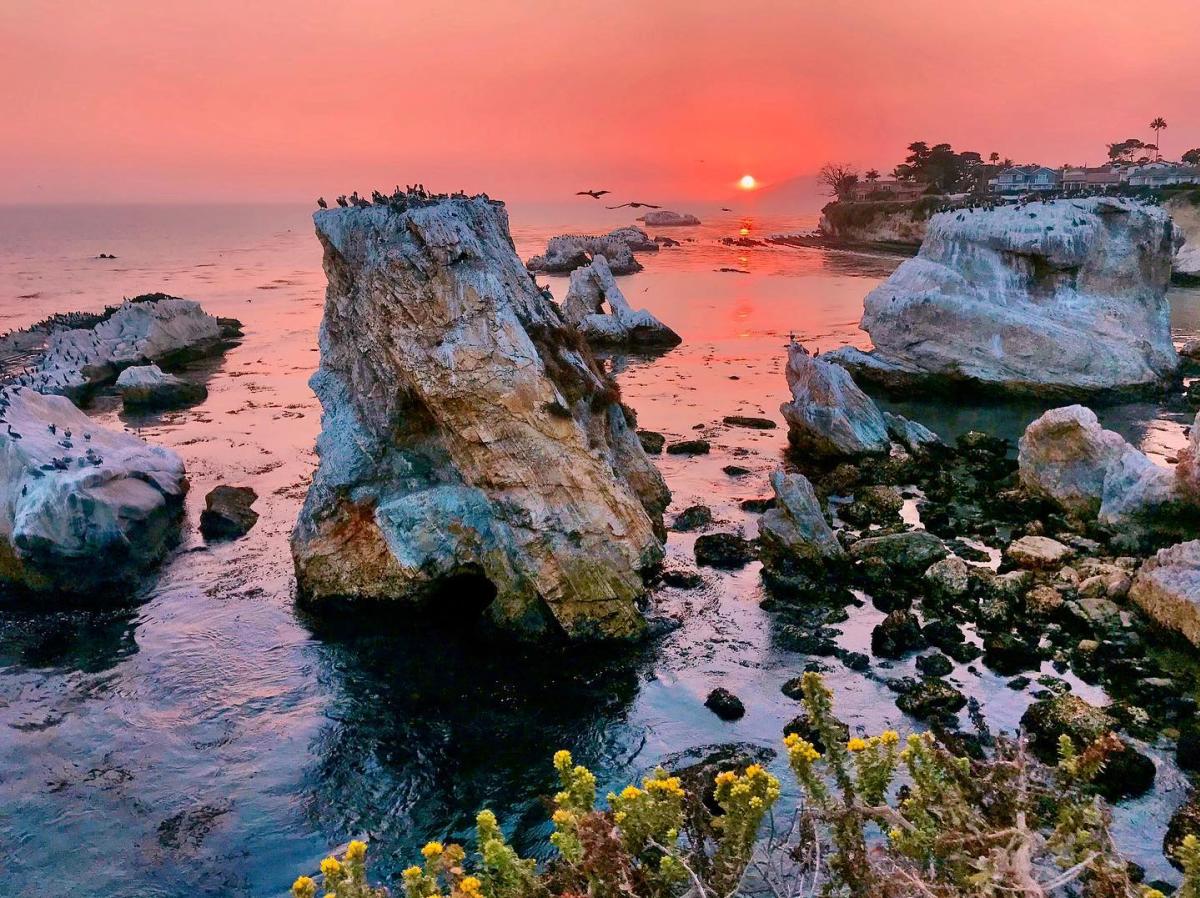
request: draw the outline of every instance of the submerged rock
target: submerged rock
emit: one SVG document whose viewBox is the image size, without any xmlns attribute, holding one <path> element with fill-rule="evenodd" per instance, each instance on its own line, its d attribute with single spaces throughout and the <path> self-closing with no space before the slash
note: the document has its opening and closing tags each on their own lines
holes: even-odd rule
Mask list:
<svg viewBox="0 0 1200 898">
<path fill-rule="evenodd" d="M 704 705 L 723 720 L 730 721 L 739 719 L 745 715 L 745 707 L 741 700 L 733 693 L 722 687 L 717 687 L 708 694 Z"/>
<path fill-rule="evenodd" d="M 874 351 L 839 350 L 828 355 L 858 375 L 895 388 L 929 380 L 1045 396 L 1075 395 L 1096 392 L 1142 392 L 1160 389 L 1174 378 L 1179 361 L 1171 341 L 1166 296 L 1176 235 L 1164 210 L 1124 199 L 1096 197 L 1004 206 L 989 210 L 953 210 L 933 216 L 918 256 L 905 262 L 866 298 L 862 327 L 872 336 Z"/>
<path fill-rule="evenodd" d="M 206 387 L 163 372 L 157 365 L 127 367 L 117 378 L 116 385 L 125 408 L 169 408 L 203 401 L 208 395 Z"/>
<path fill-rule="evenodd" d="M 257 521 L 259 516 L 251 507 L 258 497 L 253 488 L 218 485 L 206 495 L 206 506 L 200 516 L 200 530 L 205 537 L 211 539 L 240 537 L 249 531 Z"/>
<path fill-rule="evenodd" d="M 859 389 L 845 370 L 809 353 L 802 344 L 792 342 L 788 348 L 788 360 L 785 372 L 792 399 L 779 407 L 789 427 L 789 441 L 796 450 L 818 457 L 851 457 L 888 451 L 889 443 L 886 422 L 874 402 Z"/>
<path fill-rule="evenodd" d="M 741 536 L 733 533 L 712 533 L 698 537 L 694 546 L 694 554 L 698 565 L 730 570 L 743 567 L 755 558 L 753 544 Z"/>
<path fill-rule="evenodd" d="M 382 205 L 318 211 L 314 217 L 329 282 L 320 337 L 321 364 L 311 383 L 325 410 L 317 449 L 321 460 L 291 539 L 300 596 L 311 605 L 332 598 L 396 600 L 418 608 L 458 601 L 467 609 L 480 606 L 492 624 L 525 636 L 558 632 L 574 639 L 631 637 L 646 627 L 636 605 L 645 592 L 643 576 L 662 558 L 662 514 L 670 495 L 625 416 L 616 387 L 598 367 L 579 334 L 536 287 L 514 252 L 504 205 L 481 198 L 454 197 L 399 211 Z"/>
<path fill-rule="evenodd" d="M 568 290 L 562 306 L 563 317 L 580 329 L 592 347 L 625 346 L 669 347 L 677 345 L 683 341 L 677 334 L 645 309 L 634 311 L 615 282 L 612 271 L 603 255 L 596 255 L 589 265 L 575 269 L 571 274 Z M 608 307 L 608 315 L 603 310 L 606 303 Z"/>
<path fill-rule="evenodd" d="M 1020 482 L 1030 494 L 1052 500 L 1070 514 L 1083 519 L 1098 517 L 1102 522 L 1116 524 L 1145 515 L 1178 498 L 1174 473 L 1156 464 L 1114 432 L 1102 429 L 1094 413 L 1078 404 L 1048 411 L 1029 425 L 1019 442 L 1018 462 Z"/>
<path fill-rule="evenodd" d="M 543 255 L 533 257 L 525 264 L 529 271 L 552 273 L 567 273 L 590 264 L 596 255 L 603 255 L 611 272 L 616 275 L 630 274 L 642 270 L 642 266 L 633 255 L 635 251 L 658 252 L 658 245 L 641 229 L 630 226 L 617 229 L 606 235 L 562 235 L 551 238 Z"/>
<path fill-rule="evenodd" d="M 131 434 L 101 428 L 63 396 L 44 395 L 15 386 L 0 390 L 4 427 L 0 434 L 0 582 L 27 591 L 88 597 L 130 587 L 141 573 L 159 561 L 177 537 L 187 483 L 181 458 L 170 450 L 148 445 Z"/>
<path fill-rule="evenodd" d="M 1159 625 L 1181 635 L 1193 645 L 1200 648 L 1200 540 L 1192 540 L 1163 549 L 1143 564 L 1134 578 L 1128 597 Z"/>
<path fill-rule="evenodd" d="M 152 294 L 127 301 L 112 310 L 90 329 L 62 330 L 54 333 L 35 371 L 22 377 L 19 381 L 41 392 L 67 396 L 77 402 L 84 400 L 96 387 L 114 381 L 122 370 L 131 366 L 174 364 L 210 355 L 221 350 L 241 333 L 237 321 L 219 319 L 204 312 L 198 303 L 162 294 Z"/>
</svg>

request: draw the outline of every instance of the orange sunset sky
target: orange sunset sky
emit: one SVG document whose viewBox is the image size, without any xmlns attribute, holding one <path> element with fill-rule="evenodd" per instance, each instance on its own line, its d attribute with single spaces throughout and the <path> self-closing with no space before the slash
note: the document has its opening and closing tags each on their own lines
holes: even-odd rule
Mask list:
<svg viewBox="0 0 1200 898">
<path fill-rule="evenodd" d="M 1 0 L 0 5 L 0 202 L 310 200 L 317 195 L 419 180 L 436 189 L 463 188 L 512 199 L 555 199 L 587 187 L 608 187 L 629 198 L 715 200 L 732 193 L 737 177 L 749 171 L 767 184 L 814 172 L 827 159 L 889 171 L 917 138 L 1047 164 L 1100 162 L 1105 143 L 1133 136 L 1153 140 L 1147 125 L 1155 115 L 1167 118 L 1162 150 L 1169 159 L 1200 143 L 1200 1 L 1160 0 L 1150 4 L 1088 0 L 859 0 L 782 2 L 473 0 Z"/>
</svg>

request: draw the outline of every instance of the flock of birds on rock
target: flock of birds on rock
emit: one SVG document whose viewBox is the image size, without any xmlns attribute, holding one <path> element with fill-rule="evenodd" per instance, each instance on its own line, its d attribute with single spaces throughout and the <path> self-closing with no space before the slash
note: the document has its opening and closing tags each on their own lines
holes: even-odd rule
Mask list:
<svg viewBox="0 0 1200 898">
<path fill-rule="evenodd" d="M 373 189 L 370 199 L 361 196 L 355 191 L 349 195 L 338 196 L 335 201 L 340 208 L 380 206 L 387 206 L 398 212 L 433 204 L 448 199 L 465 199 L 470 198 L 464 191 L 460 190 L 449 193 L 434 193 L 427 191 L 423 184 L 415 184 L 401 188 L 398 184 L 390 195 Z M 317 206 L 321 209 L 328 209 L 329 205 L 323 196 L 317 198 Z M 475 196 L 486 201 L 491 200 L 485 192 Z"/>
<path fill-rule="evenodd" d="M 53 457 L 34 471 L 36 476 L 42 476 L 41 471 L 67 471 L 73 461 L 77 461 L 77 467 L 100 466 L 104 460 L 90 445 L 83 455 L 76 460 L 71 454 Z M 5 435 L 14 441 L 23 439 L 22 434 L 14 429 L 11 423 L 6 419 L 12 400 L 9 396 L 19 396 L 22 389 L 21 385 L 12 385 L 0 388 L 0 423 L 5 425 Z M 60 434 L 57 425 L 52 422 L 47 425 L 48 432 L 53 436 L 61 436 L 56 445 L 66 450 L 74 449 L 73 434 L 71 428 L 64 428 Z M 83 436 L 84 441 L 90 441 L 92 437 L 91 433 L 85 432 Z M 22 495 L 26 494 L 28 488 L 23 486 Z"/>
</svg>

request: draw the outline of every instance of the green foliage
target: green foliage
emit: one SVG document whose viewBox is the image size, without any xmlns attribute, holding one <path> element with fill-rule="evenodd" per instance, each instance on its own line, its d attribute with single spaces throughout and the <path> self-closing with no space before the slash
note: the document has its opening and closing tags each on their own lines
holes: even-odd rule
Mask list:
<svg viewBox="0 0 1200 898">
<path fill-rule="evenodd" d="M 1181 161 L 1185 164 L 1196 166 L 1200 166 L 1200 147 L 1191 149 L 1182 154 Z"/>
<path fill-rule="evenodd" d="M 926 221 L 936 210 L 946 203 L 945 197 L 937 195 L 927 195 L 914 200 L 870 200 L 858 202 L 845 202 L 841 201 L 828 204 L 822 209 L 822 213 L 837 233 L 845 233 L 849 230 L 868 227 L 878 219 L 890 216 L 907 214 L 915 221 Z"/>
<path fill-rule="evenodd" d="M 948 193 L 973 187 L 973 174 L 982 161 L 980 155 L 974 152 L 956 152 L 949 143 L 936 144 L 931 148 L 924 140 L 908 145 L 909 154 L 904 162 L 894 170 L 895 177 L 901 180 L 912 180 L 927 184 L 934 190 Z"/>
</svg>

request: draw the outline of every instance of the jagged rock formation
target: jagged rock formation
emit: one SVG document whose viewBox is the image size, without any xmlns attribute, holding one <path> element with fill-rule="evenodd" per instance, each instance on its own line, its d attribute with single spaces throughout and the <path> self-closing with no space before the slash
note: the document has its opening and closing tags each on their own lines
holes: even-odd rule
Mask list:
<svg viewBox="0 0 1200 898">
<path fill-rule="evenodd" d="M 1094 413 L 1085 407 L 1073 405 L 1050 410 L 1029 425 L 1019 442 L 1018 462 L 1020 482 L 1030 493 L 1050 499 L 1069 513 L 1082 519 L 1098 518 L 1103 523 L 1118 524 L 1143 517 L 1179 500 L 1180 494 L 1174 471 L 1158 465 L 1114 432 L 1102 429 Z"/>
<path fill-rule="evenodd" d="M 631 226 L 616 229 L 606 235 L 560 235 L 549 239 L 545 254 L 532 257 L 525 265 L 532 272 L 567 273 L 587 265 L 598 255 L 604 255 L 613 274 L 618 275 L 630 274 L 642 270 L 643 265 L 634 257 L 634 252 L 657 252 L 659 247 L 642 229 Z"/>
<path fill-rule="evenodd" d="M 903 416 L 884 411 L 883 415 L 889 435 L 911 452 L 927 451 L 936 447 L 943 447 L 946 445 L 937 434 L 922 424 L 908 419 Z"/>
<path fill-rule="evenodd" d="M 685 213 L 680 213 L 668 210 L 654 210 L 636 219 L 648 226 L 660 227 L 691 226 L 701 225 L 701 221 L 694 215 Z"/>
<path fill-rule="evenodd" d="M 121 371 L 130 366 L 156 364 L 172 365 L 208 355 L 223 349 L 240 334 L 239 324 L 231 319 L 219 319 L 204 312 L 198 303 L 162 294 L 152 294 L 127 301 L 105 313 L 93 327 L 62 330 L 52 332 L 46 351 L 33 370 L 20 376 L 16 381 L 40 392 L 67 396 L 77 402 L 84 400 L 98 386 L 113 382 Z"/>
<path fill-rule="evenodd" d="M 890 445 L 886 422 L 873 401 L 860 390 L 846 370 L 809 353 L 801 344 L 792 342 L 788 350 L 788 361 L 785 372 L 792 400 L 781 405 L 780 410 L 789 426 L 789 441 L 796 450 L 818 457 L 829 458 L 887 452 Z"/>
<path fill-rule="evenodd" d="M 1183 239 L 1175 254 L 1173 266 L 1175 280 L 1185 284 L 1200 284 L 1200 190 L 1193 190 L 1172 197 L 1164 206 L 1170 215 L 1176 230 Z"/>
<path fill-rule="evenodd" d="M 770 567 L 780 567 L 792 564 L 809 565 L 841 560 L 846 554 L 825 517 L 810 481 L 800 473 L 789 474 L 778 470 L 771 474 L 770 481 L 775 497 L 774 505 L 764 513 L 759 522 L 761 553 L 764 565 Z"/>
<path fill-rule="evenodd" d="M 454 197 L 403 210 L 383 205 L 319 211 L 314 216 L 329 284 L 320 338 L 321 364 L 311 383 L 323 406 L 320 463 L 291 540 L 301 598 L 313 605 L 332 598 L 389 600 L 465 614 L 467 597 L 487 602 L 483 615 L 500 628 L 528 636 L 559 632 L 573 639 L 634 637 L 646 627 L 636 604 L 644 592 L 642 573 L 662 559 L 662 517 L 670 496 L 625 416 L 616 385 L 601 372 L 579 334 L 535 285 L 514 252 L 504 205 L 481 198 Z"/>
<path fill-rule="evenodd" d="M 562 305 L 563 316 L 583 333 L 589 344 L 594 347 L 611 346 L 674 346 L 683 341 L 679 336 L 644 308 L 634 312 L 616 283 L 604 255 L 596 255 L 590 265 L 573 270 L 571 274 L 568 289 Z M 603 312 L 607 302 L 610 314 Z"/>
<path fill-rule="evenodd" d="M 129 367 L 122 371 L 115 382 L 124 406 L 128 409 L 168 408 L 201 401 L 207 397 L 207 388 L 201 384 L 195 384 L 174 375 L 163 372 L 157 365 Z"/>
<path fill-rule="evenodd" d="M 1192 540 L 1161 550 L 1152 558 L 1145 562 L 1136 575 L 1129 593 L 1131 600 L 1162 627 L 1180 634 L 1195 646 L 1200 647 L 1200 540 Z"/>
<path fill-rule="evenodd" d="M 1132 393 L 1158 390 L 1173 380 L 1179 363 L 1169 332 L 1169 310 L 1166 296 L 1176 235 L 1164 210 L 1121 199 L 1095 197 L 941 213 L 933 217 L 918 256 L 905 262 L 866 298 L 862 327 L 869 332 L 876 347 L 870 355 L 848 348 L 827 354 L 859 376 L 897 389 L 918 383 L 955 384 L 1051 397 L 1091 393 Z"/>
<path fill-rule="evenodd" d="M 173 451 L 148 445 L 132 435 L 100 428 L 66 398 L 11 386 L 0 391 L 0 584 L 37 593 L 62 593 L 88 597 L 130 586 L 141 572 L 159 561 L 176 537 L 187 485 L 182 460 Z"/>
</svg>

